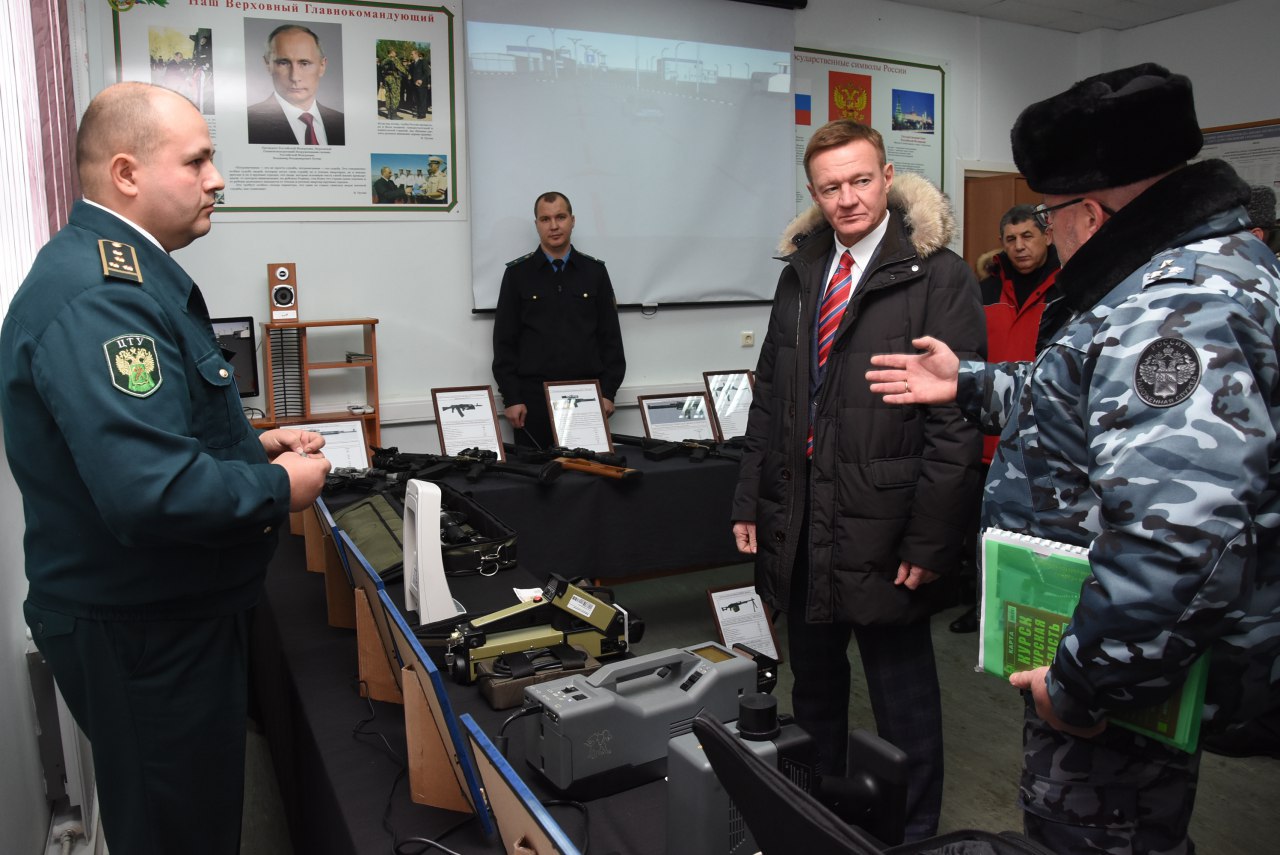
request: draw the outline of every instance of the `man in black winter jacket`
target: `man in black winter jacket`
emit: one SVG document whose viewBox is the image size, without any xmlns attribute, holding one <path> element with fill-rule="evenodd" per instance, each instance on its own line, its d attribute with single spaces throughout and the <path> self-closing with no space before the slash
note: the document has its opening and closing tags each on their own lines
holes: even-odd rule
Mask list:
<svg viewBox="0 0 1280 855">
<path fill-rule="evenodd" d="M 924 330 L 946 330 L 968 353 L 985 353 L 985 330 L 976 281 L 965 262 L 946 247 L 955 221 L 943 194 L 918 175 L 895 176 L 878 131 L 843 119 L 819 129 L 807 146 L 805 164 L 814 206 L 789 226 L 783 241 L 782 271 L 759 363 L 742 468 L 734 502 L 734 533 L 740 551 L 756 555 L 756 586 L 763 599 L 788 617 L 789 658 L 794 676 L 793 707 L 799 724 L 818 741 L 822 770 L 837 775 L 844 773 L 850 680 L 847 650 L 851 635 L 856 636 L 880 735 L 907 753 L 910 762 L 906 839 L 921 839 L 936 833 L 942 794 L 941 704 L 928 618 L 940 606 L 933 581 L 960 568 L 965 531 L 979 497 L 980 433 L 952 406 L 894 409 L 871 394 L 863 377 L 873 353 L 911 352 L 910 341 Z"/>
</svg>

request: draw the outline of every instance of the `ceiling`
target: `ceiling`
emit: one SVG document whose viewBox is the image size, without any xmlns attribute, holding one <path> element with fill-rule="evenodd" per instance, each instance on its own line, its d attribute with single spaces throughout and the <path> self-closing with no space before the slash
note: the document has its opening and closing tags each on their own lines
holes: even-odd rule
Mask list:
<svg viewBox="0 0 1280 855">
<path fill-rule="evenodd" d="M 948 11 L 1068 32 L 1081 33 L 1099 29 L 1123 30 L 1227 4 L 1236 0 L 890 0 L 903 4 Z"/>
</svg>

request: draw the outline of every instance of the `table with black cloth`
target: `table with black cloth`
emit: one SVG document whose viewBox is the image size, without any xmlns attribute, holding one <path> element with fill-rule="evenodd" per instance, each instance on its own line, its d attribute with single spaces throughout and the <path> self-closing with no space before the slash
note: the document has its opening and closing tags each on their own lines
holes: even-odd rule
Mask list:
<svg viewBox="0 0 1280 855">
<path fill-rule="evenodd" d="M 358 726 L 368 734 L 381 734 L 401 759 L 406 751 L 403 707 L 364 699 L 357 692 L 357 641 L 353 631 L 327 625 L 323 576 L 306 571 L 302 538 L 285 536 L 268 572 L 263 600 L 256 610 L 252 633 L 251 663 L 255 712 L 268 738 L 295 851 L 311 854 L 388 852 L 392 841 L 383 821 L 394 829 L 399 840 L 414 836 L 435 839 L 463 855 L 504 851 L 497 837 L 485 839 L 477 820 L 466 815 L 411 803 L 402 762 L 392 758 L 377 735 L 353 735 Z M 590 852 L 647 855 L 665 851 L 666 783 L 658 781 L 589 803 Z M 470 713 L 492 737 L 513 710 L 493 711 L 474 687 L 448 683 L 455 714 Z M 555 797 L 524 762 L 520 722 L 508 727 L 510 762 L 541 800 Z M 584 832 L 581 814 L 571 807 L 552 807 L 551 814 L 580 847 Z M 494 583 L 509 591 L 520 568 L 474 583 Z M 398 590 L 391 599 L 401 605 L 404 597 Z"/>
<path fill-rule="evenodd" d="M 697 463 L 682 455 L 658 462 L 645 459 L 640 448 L 619 446 L 628 466 L 643 473 L 639 478 L 618 480 L 568 470 L 548 484 L 518 475 L 490 471 L 471 483 L 460 472 L 439 480 L 469 495 L 516 532 L 519 562 L 544 573 L 609 580 L 620 580 L 742 562 L 732 537 L 731 501 L 738 474 L 738 462 L 712 457 Z"/>
</svg>

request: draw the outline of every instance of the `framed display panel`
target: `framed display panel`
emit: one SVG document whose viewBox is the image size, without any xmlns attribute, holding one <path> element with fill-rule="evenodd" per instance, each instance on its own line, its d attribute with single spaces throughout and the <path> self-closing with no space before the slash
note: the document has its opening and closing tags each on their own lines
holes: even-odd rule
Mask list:
<svg viewBox="0 0 1280 855">
<path fill-rule="evenodd" d="M 711 413 L 717 441 L 723 442 L 733 437 L 746 435 L 747 421 L 753 397 L 754 379 L 753 371 L 745 370 L 704 372 L 704 382 L 711 405 Z"/>
<path fill-rule="evenodd" d="M 456 456 L 464 450 L 476 448 L 496 452 L 499 460 L 506 460 L 500 432 L 493 393 L 490 386 L 455 387 L 432 389 L 431 393 L 441 449 L 444 455 Z"/>
<path fill-rule="evenodd" d="M 781 662 L 782 658 L 773 625 L 771 610 L 762 600 L 752 584 L 708 589 L 707 593 L 720 641 L 727 647 L 732 648 L 734 644 L 745 644 Z"/>
<path fill-rule="evenodd" d="M 598 380 L 577 380 L 544 383 L 544 390 L 556 445 L 568 448 L 584 448 L 592 451 L 612 453 L 614 448 L 602 406 L 602 397 Z"/>
<path fill-rule="evenodd" d="M 671 441 L 694 439 L 715 439 L 715 430 L 711 421 L 709 400 L 704 392 L 689 392 L 673 394 L 642 395 L 637 398 L 641 412 L 646 436 L 650 438 Z"/>
<path fill-rule="evenodd" d="M 490 809 L 494 816 L 503 847 L 508 854 L 534 852 L 540 855 L 579 855 L 579 851 L 510 764 L 471 716 L 465 712 L 460 719 L 473 752 Z"/>
<path fill-rule="evenodd" d="M 370 466 L 369 447 L 366 439 L 363 422 L 358 420 L 316 423 L 304 423 L 287 425 L 290 429 L 314 432 L 324 437 L 326 443 L 320 452 L 332 465 L 334 469 L 343 468 L 362 469 Z"/>
<path fill-rule="evenodd" d="M 486 809 L 480 782 L 438 669 L 426 654 L 402 614 L 384 589 L 377 604 L 383 613 L 391 633 L 394 654 L 401 668 L 401 683 L 404 696 L 411 796 L 414 802 L 477 815 L 486 835 L 493 833 L 493 825 Z M 445 766 L 451 770 L 452 776 L 440 774 Z"/>
</svg>

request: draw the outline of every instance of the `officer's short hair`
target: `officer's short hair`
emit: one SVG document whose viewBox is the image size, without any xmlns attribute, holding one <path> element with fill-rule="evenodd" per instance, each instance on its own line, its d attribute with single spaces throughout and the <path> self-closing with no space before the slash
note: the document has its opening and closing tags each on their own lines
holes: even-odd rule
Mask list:
<svg viewBox="0 0 1280 855">
<path fill-rule="evenodd" d="M 1250 200 L 1246 208 L 1251 226 L 1262 230 L 1270 234 L 1276 226 L 1276 194 L 1270 187 L 1263 185 L 1250 186 Z"/>
<path fill-rule="evenodd" d="M 544 202 L 548 204 L 552 204 L 558 200 L 563 199 L 571 217 L 573 213 L 571 201 L 564 194 L 557 191 L 548 191 L 537 197 L 535 201 L 534 212 L 536 218 L 538 205 Z"/>
<path fill-rule="evenodd" d="M 81 183 L 96 189 L 96 179 L 85 172 L 91 166 L 119 153 L 129 153 L 144 163 L 155 150 L 163 135 L 156 132 L 153 99 L 158 93 L 173 91 L 149 83 L 129 82 L 109 87 L 92 100 L 80 122 L 76 140 L 76 161 Z"/>
<path fill-rule="evenodd" d="M 1030 221 L 1035 224 L 1040 233 L 1046 233 L 1046 228 L 1041 226 L 1035 216 L 1035 207 L 1030 205 L 1016 205 L 1008 210 L 1001 218 L 999 226 L 999 236 L 1003 241 L 1004 231 L 1007 226 Z"/>
</svg>

